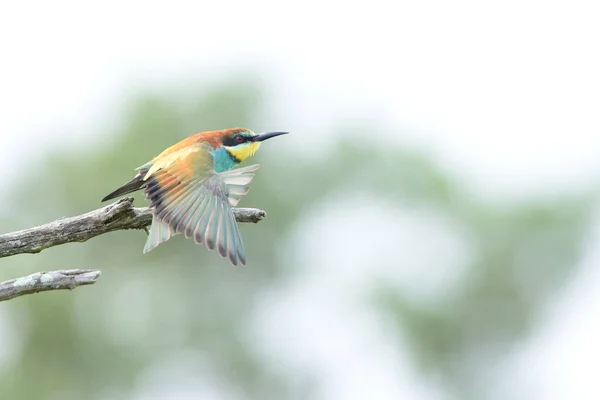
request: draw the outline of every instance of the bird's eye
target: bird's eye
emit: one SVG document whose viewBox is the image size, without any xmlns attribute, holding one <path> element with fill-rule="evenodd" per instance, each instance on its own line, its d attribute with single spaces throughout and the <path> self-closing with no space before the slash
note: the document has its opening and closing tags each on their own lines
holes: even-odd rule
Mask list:
<svg viewBox="0 0 600 400">
<path fill-rule="evenodd" d="M 235 139 L 237 143 L 243 143 L 245 139 L 244 136 L 240 135 L 237 135 Z"/>
</svg>

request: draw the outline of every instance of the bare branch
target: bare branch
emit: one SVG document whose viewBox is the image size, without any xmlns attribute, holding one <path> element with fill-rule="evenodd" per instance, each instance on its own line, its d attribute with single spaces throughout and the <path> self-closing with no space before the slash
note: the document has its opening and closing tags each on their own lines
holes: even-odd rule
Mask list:
<svg viewBox="0 0 600 400">
<path fill-rule="evenodd" d="M 27 276 L 14 279 L 0 283 L 0 301 L 5 301 L 27 294 L 31 294 L 43 291 L 73 289 L 79 286 L 95 284 L 101 274 L 100 270 L 89 270 L 75 269 L 73 270 L 63 270 L 44 272 L 38 272 Z"/>
<path fill-rule="evenodd" d="M 78 216 L 63 218 L 47 224 L 15 232 L 0 235 L 0 258 L 23 253 L 38 253 L 47 248 L 71 242 L 84 242 L 96 236 L 117 230 L 136 229 L 146 229 L 152 222 L 152 213 L 149 208 L 133 208 L 133 198 L 128 197 L 104 207 Z M 257 223 L 267 215 L 265 211 L 252 208 L 234 208 L 234 213 L 238 222 L 248 222 Z"/>
<path fill-rule="evenodd" d="M 38 253 L 47 248 L 71 242 L 84 242 L 96 236 L 117 230 L 138 229 L 147 230 L 152 221 L 152 213 L 149 208 L 133 208 L 133 198 L 128 197 L 104 207 L 81 215 L 67 218 L 62 218 L 47 224 L 15 232 L 0 235 L 0 258 L 25 253 Z M 51 290 L 73 289 L 76 287 L 95 283 L 101 274 L 100 270 L 87 270 L 75 269 L 44 272 L 38 272 L 31 275 L 14 279 L 0 283 L 0 301 L 8 300 L 22 295 Z M 237 221 L 257 223 L 266 216 L 266 211 L 252 208 L 234 208 L 233 210 Z"/>
</svg>

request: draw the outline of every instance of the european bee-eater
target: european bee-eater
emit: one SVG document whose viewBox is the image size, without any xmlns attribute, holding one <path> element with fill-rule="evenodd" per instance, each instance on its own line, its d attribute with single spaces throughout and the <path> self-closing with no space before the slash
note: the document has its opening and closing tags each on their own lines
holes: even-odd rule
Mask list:
<svg viewBox="0 0 600 400">
<path fill-rule="evenodd" d="M 197 244 L 204 243 L 209 250 L 217 248 L 220 255 L 228 258 L 233 265 L 246 264 L 246 254 L 237 223 L 232 209 L 249 190 L 249 184 L 260 165 L 255 165 L 234 169 L 241 162 L 256 153 L 263 141 L 289 132 L 273 132 L 257 134 L 246 128 L 227 129 L 197 133 L 169 147 L 152 160 L 135 169 L 137 173 L 134 178 L 103 198 L 104 201 L 143 189 L 153 212 L 153 220 L 143 254 L 148 252 L 174 235 L 183 233 L 187 239 L 193 237 Z"/>
</svg>

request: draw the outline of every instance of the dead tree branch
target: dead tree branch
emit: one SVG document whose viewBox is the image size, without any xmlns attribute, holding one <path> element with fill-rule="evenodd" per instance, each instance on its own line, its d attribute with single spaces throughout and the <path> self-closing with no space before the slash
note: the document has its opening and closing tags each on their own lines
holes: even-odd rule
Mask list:
<svg viewBox="0 0 600 400">
<path fill-rule="evenodd" d="M 62 244 L 76 242 L 84 242 L 96 236 L 117 230 L 138 229 L 145 229 L 151 224 L 152 218 L 151 210 L 147 208 L 133 208 L 133 198 L 128 197 L 99 209 L 77 216 L 59 219 L 51 223 L 15 232 L 0 235 L 0 258 L 25 253 L 38 253 L 45 249 Z M 252 208 L 234 208 L 234 213 L 238 222 L 246 222 L 257 223 L 266 216 L 266 211 Z"/>
<path fill-rule="evenodd" d="M 133 208 L 133 198 L 128 197 L 99 209 L 77 216 L 59 219 L 50 223 L 19 231 L 0 235 L 0 258 L 26 253 L 38 253 L 48 248 L 68 243 L 79 242 L 84 242 L 99 235 L 118 230 L 136 229 L 147 230 L 152 221 L 152 213 L 149 208 Z M 63 270 L 59 271 L 42 272 L 0 283 L 0 301 L 6 300 L 26 294 L 49 290 L 70 289 L 82 285 L 94 284 L 101 273 L 97 270 Z M 256 223 L 266 217 L 266 212 L 260 209 L 248 208 L 233 208 L 237 222 Z"/>
<path fill-rule="evenodd" d="M 101 274 L 100 270 L 86 270 L 76 269 L 74 270 L 63 270 L 44 272 L 39 272 L 26 276 L 14 279 L 0 283 L 0 301 L 6 301 L 23 295 L 36 293 L 44 291 L 73 289 L 79 286 L 95 284 Z"/>
</svg>

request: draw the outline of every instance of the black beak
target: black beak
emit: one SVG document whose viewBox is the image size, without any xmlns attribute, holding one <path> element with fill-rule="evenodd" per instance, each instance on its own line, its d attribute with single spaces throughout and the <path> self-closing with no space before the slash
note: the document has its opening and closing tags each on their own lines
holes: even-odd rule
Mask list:
<svg viewBox="0 0 600 400">
<path fill-rule="evenodd" d="M 253 137 L 253 141 L 258 141 L 258 142 L 266 140 L 270 138 L 285 134 L 287 134 L 290 132 L 269 132 L 265 133 L 262 133 L 258 135 Z"/>
</svg>

